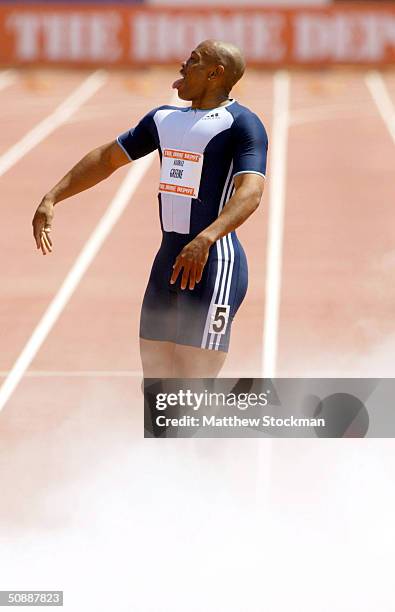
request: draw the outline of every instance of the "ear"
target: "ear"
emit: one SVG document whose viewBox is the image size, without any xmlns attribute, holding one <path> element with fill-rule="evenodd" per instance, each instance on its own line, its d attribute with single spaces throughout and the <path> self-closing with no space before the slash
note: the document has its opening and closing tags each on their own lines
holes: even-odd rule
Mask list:
<svg viewBox="0 0 395 612">
<path fill-rule="evenodd" d="M 210 80 L 216 78 L 222 77 L 225 71 L 224 67 L 223 65 L 220 65 L 216 66 L 215 70 L 211 71 L 208 75 L 208 79 Z"/>
<path fill-rule="evenodd" d="M 224 74 L 225 70 L 224 66 L 220 64 L 220 65 L 217 66 L 215 72 L 217 77 L 222 77 Z"/>
</svg>

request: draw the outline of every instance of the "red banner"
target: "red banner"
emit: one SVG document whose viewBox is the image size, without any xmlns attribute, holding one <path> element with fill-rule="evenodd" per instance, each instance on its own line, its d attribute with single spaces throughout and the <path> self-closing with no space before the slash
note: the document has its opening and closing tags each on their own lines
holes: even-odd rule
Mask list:
<svg viewBox="0 0 395 612">
<path fill-rule="evenodd" d="M 389 64 L 395 62 L 395 6 L 391 4 L 345 4 L 323 8 L 303 8 L 288 10 L 267 7 L 187 9 L 146 7 L 140 8 L 115 5 L 94 5 L 73 7 L 58 5 L 0 5 L 0 64 L 6 65 L 50 64 L 59 65 L 134 65 L 175 63 L 186 58 L 193 47 L 202 40 L 212 38 L 234 42 L 243 49 L 249 64 L 258 66 L 348 64 Z"/>
</svg>

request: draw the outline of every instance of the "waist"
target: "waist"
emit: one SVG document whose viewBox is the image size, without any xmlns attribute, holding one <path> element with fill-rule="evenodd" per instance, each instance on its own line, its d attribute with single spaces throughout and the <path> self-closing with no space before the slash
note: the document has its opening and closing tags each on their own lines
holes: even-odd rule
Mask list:
<svg viewBox="0 0 395 612">
<path fill-rule="evenodd" d="M 179 253 L 180 251 L 198 235 L 198 233 L 183 234 L 175 232 L 170 232 L 162 231 L 162 240 L 160 248 L 162 250 L 167 250 Z M 227 237 L 228 235 L 231 239 L 233 246 L 242 248 L 235 231 L 228 233 Z M 229 240 L 226 236 L 216 241 L 221 243 L 226 242 L 228 243 Z M 214 243 L 213 246 L 214 247 L 216 243 Z"/>
<path fill-rule="evenodd" d="M 161 248 L 180 251 L 195 238 L 200 232 L 193 233 L 183 234 L 176 232 L 170 232 L 162 231 L 162 237 Z"/>
</svg>

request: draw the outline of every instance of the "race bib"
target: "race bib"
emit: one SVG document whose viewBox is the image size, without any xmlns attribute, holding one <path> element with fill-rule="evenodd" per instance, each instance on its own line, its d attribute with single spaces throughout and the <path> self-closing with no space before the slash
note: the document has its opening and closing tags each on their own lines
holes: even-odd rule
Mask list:
<svg viewBox="0 0 395 612">
<path fill-rule="evenodd" d="M 211 320 L 209 330 L 210 333 L 217 334 L 221 335 L 226 333 L 227 328 L 230 314 L 230 305 L 224 305 L 214 304 L 213 306 L 215 310 L 211 316 Z"/>
<path fill-rule="evenodd" d="M 200 184 L 203 162 L 203 154 L 173 149 L 163 149 L 162 162 L 159 192 L 164 193 L 170 193 L 181 196 L 191 198 L 197 198 Z"/>
</svg>

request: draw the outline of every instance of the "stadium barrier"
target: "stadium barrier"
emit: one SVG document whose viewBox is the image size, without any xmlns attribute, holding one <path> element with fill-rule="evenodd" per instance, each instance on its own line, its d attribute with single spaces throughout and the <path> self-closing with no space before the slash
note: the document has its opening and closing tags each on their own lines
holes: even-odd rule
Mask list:
<svg viewBox="0 0 395 612">
<path fill-rule="evenodd" d="M 5 65 L 53 64 L 73 66 L 170 64 L 184 59 L 196 43 L 207 38 L 215 38 L 234 42 L 242 48 L 250 65 L 262 66 L 295 65 L 366 64 L 383 65 L 395 62 L 395 4 L 345 4 L 313 8 L 286 9 L 247 7 L 188 9 L 115 5 L 36 5 L 10 4 L 0 5 L 0 64 Z"/>
</svg>

